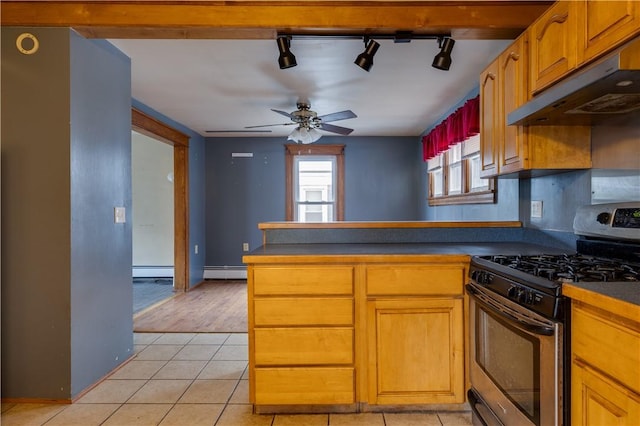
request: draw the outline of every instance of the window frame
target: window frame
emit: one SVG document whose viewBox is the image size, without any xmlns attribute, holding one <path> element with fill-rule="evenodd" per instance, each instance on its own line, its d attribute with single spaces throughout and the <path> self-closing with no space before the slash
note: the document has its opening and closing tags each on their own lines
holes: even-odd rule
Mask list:
<svg viewBox="0 0 640 426">
<path fill-rule="evenodd" d="M 344 151 L 345 145 L 339 144 L 319 144 L 315 145 L 285 144 L 285 221 L 294 221 L 294 209 L 296 206 L 294 188 L 294 160 L 296 156 L 336 156 L 336 181 L 335 196 L 336 210 L 335 221 L 344 221 Z"/>
<path fill-rule="evenodd" d="M 450 168 L 451 161 L 450 156 L 450 150 L 445 151 L 432 159 L 427 161 L 438 161 L 440 165 L 430 169 L 427 162 L 428 186 L 428 206 L 454 205 L 471 204 L 491 204 L 496 202 L 495 178 L 491 178 L 487 179 L 489 187 L 478 190 L 473 190 L 471 182 L 471 158 L 479 153 L 479 151 L 466 152 L 466 154 L 463 146 L 461 156 L 461 174 L 462 184 L 461 193 L 449 194 Z M 442 174 L 442 195 L 434 195 L 435 191 L 433 175 L 435 170 L 441 170 Z"/>
</svg>

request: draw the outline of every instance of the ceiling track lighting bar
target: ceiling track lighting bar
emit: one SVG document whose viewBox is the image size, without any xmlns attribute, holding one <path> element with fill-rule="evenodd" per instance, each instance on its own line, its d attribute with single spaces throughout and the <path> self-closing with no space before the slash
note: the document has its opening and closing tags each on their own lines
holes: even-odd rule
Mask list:
<svg viewBox="0 0 640 426">
<path fill-rule="evenodd" d="M 449 33 L 445 34 L 414 34 L 409 31 L 397 31 L 392 34 L 352 34 L 348 33 L 306 34 L 278 33 L 276 39 L 279 52 L 278 62 L 281 69 L 291 68 L 297 65 L 296 58 L 290 50 L 290 41 L 296 39 L 310 39 L 317 40 L 330 38 L 333 39 L 363 39 L 365 46 L 365 50 L 358 55 L 354 63 L 365 71 L 369 72 L 373 65 L 373 59 L 380 45 L 375 39 L 392 39 L 396 43 L 408 43 L 414 40 L 426 39 L 433 40 L 437 40 L 440 51 L 434 58 L 432 66 L 437 69 L 446 71 L 449 70 L 452 62 L 451 55 L 455 41 L 451 37 Z"/>
<path fill-rule="evenodd" d="M 292 40 L 301 39 L 315 40 L 328 39 L 341 39 L 350 40 L 367 38 L 368 39 L 375 39 L 382 40 L 387 39 L 392 40 L 396 43 L 407 43 L 413 40 L 437 40 L 451 37 L 451 33 L 425 34 L 417 34 L 407 31 L 399 31 L 394 33 L 370 34 L 335 33 L 319 34 L 307 34 L 285 33 L 278 33 L 276 37 L 287 37 Z"/>
</svg>

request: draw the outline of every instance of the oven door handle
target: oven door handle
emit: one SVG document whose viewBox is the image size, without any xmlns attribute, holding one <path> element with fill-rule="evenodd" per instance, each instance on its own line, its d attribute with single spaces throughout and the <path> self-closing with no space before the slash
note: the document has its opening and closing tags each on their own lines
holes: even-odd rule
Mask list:
<svg viewBox="0 0 640 426">
<path fill-rule="evenodd" d="M 473 298 L 475 302 L 487 309 L 503 317 L 512 322 L 516 322 L 521 328 L 531 333 L 539 335 L 550 336 L 554 335 L 555 331 L 554 328 L 542 325 L 527 317 L 519 314 L 511 309 L 507 312 L 502 308 L 496 304 L 492 304 L 490 301 L 474 288 L 468 284 L 465 286 L 469 295 Z"/>
</svg>

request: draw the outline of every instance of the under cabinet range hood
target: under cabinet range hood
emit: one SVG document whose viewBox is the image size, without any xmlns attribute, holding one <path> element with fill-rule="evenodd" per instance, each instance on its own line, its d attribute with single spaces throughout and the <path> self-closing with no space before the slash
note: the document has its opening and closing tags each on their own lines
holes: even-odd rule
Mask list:
<svg viewBox="0 0 640 426">
<path fill-rule="evenodd" d="M 613 116 L 617 116 L 634 111 L 640 111 L 640 37 L 615 52 L 547 89 L 519 108 L 508 114 L 507 125 L 580 125 L 591 124 Z"/>
</svg>

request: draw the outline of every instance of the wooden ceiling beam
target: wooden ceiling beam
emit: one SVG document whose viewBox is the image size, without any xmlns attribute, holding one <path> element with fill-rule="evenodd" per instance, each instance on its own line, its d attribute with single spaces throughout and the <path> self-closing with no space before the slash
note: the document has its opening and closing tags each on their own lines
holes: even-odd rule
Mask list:
<svg viewBox="0 0 640 426">
<path fill-rule="evenodd" d="M 522 31 L 548 8 L 553 1 L 338 1 L 315 0 L 306 2 L 280 1 L 153 1 L 93 1 L 5 0 L 0 3 L 0 21 L 3 26 L 25 26 L 72 27 L 88 38 L 198 38 L 202 39 L 213 38 L 274 38 L 278 31 L 305 31 L 319 34 L 350 29 L 370 34 L 400 30 L 413 31 L 420 34 L 451 33 L 463 38 L 504 38 Z"/>
</svg>

